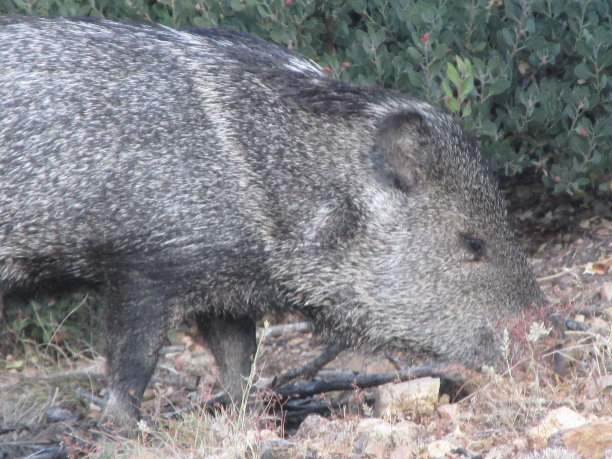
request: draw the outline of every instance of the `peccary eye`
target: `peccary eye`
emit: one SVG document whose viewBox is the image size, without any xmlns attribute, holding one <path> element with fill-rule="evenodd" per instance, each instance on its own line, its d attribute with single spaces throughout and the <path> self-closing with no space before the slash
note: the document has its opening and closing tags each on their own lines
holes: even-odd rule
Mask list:
<svg viewBox="0 0 612 459">
<path fill-rule="evenodd" d="M 485 246 L 484 242 L 480 239 L 472 237 L 467 236 L 463 236 L 465 246 L 467 247 L 474 257 L 474 261 L 481 261 L 485 256 Z"/>
</svg>

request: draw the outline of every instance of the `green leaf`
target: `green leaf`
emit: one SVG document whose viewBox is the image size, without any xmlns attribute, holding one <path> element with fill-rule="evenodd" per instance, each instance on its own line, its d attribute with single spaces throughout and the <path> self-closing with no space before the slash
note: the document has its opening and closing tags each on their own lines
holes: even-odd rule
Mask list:
<svg viewBox="0 0 612 459">
<path fill-rule="evenodd" d="M 578 186 L 582 187 L 586 186 L 590 184 L 590 180 L 586 177 L 578 177 L 575 181 L 575 182 Z"/>
<path fill-rule="evenodd" d="M 412 71 L 408 71 L 408 77 L 410 82 L 414 88 L 422 88 L 426 86 L 425 76 L 422 72 L 411 70 Z"/>
<path fill-rule="evenodd" d="M 608 50 L 600 55 L 598 62 L 601 67 L 607 67 L 611 65 L 612 65 L 612 50 Z"/>
<path fill-rule="evenodd" d="M 230 3 L 232 10 L 237 11 L 241 11 L 245 9 L 246 5 L 242 2 L 239 0 L 231 0 Z"/>
<path fill-rule="evenodd" d="M 574 68 L 574 72 L 577 77 L 586 80 L 592 77 L 593 75 L 589 70 L 585 63 L 580 63 Z"/>
<path fill-rule="evenodd" d="M 416 62 L 420 62 L 422 60 L 422 56 L 420 52 L 415 48 L 413 47 L 409 47 L 406 51 L 408 55 L 412 60 Z"/>
<path fill-rule="evenodd" d="M 451 81 L 454 85 L 455 87 L 459 88 L 461 83 L 459 73 L 456 68 L 452 63 L 448 62 L 447 65 L 447 76 Z"/>
<path fill-rule="evenodd" d="M 521 17 L 521 8 L 519 2 L 514 1 L 510 0 L 503 3 L 504 7 L 504 11 L 507 17 L 515 21 L 520 21 Z"/>
<path fill-rule="evenodd" d="M 449 50 L 447 46 L 443 44 L 442 45 L 436 46 L 433 50 L 432 56 L 433 60 L 440 60 L 446 58 L 447 55 Z"/>
<path fill-rule="evenodd" d="M 492 84 L 487 87 L 487 96 L 493 96 L 505 92 L 510 86 L 510 81 L 504 78 L 497 78 Z"/>
<path fill-rule="evenodd" d="M 472 68 L 471 63 L 469 59 L 463 59 L 457 56 L 456 59 L 457 63 L 457 67 L 459 71 L 462 75 L 471 75 L 472 71 Z"/>
<path fill-rule="evenodd" d="M 579 54 L 581 56 L 588 59 L 592 58 L 593 54 L 593 50 L 591 46 L 588 45 L 585 41 L 581 40 L 575 43 L 575 47 Z"/>
<path fill-rule="evenodd" d="M 446 97 L 451 98 L 453 97 L 453 92 L 450 87 L 448 81 L 449 80 L 443 80 L 441 84 L 442 89 Z"/>
<path fill-rule="evenodd" d="M 460 111 L 460 105 L 456 98 L 451 98 L 449 99 L 445 99 L 445 102 L 447 106 L 452 112 L 457 113 Z"/>
<path fill-rule="evenodd" d="M 595 151 L 592 155 L 590 160 L 593 164 L 598 165 L 600 165 L 601 164 L 602 156 L 600 152 L 599 151 Z"/>
<path fill-rule="evenodd" d="M 430 64 L 430 73 L 435 76 L 440 75 L 442 71 L 442 67 L 443 63 L 442 61 L 436 61 Z"/>
<path fill-rule="evenodd" d="M 462 82 L 460 88 L 459 92 L 460 98 L 461 100 L 465 100 L 470 94 L 474 88 L 474 83 L 473 79 L 470 75 L 467 79 Z"/>
<path fill-rule="evenodd" d="M 495 123 L 489 120 L 484 120 L 480 125 L 480 129 L 479 129 L 481 133 L 493 138 L 497 136 L 498 127 Z"/>
<path fill-rule="evenodd" d="M 473 51 L 479 52 L 484 51 L 487 47 L 488 46 L 487 42 L 483 41 L 482 42 L 478 42 L 473 44 L 472 47 L 475 50 Z"/>
<path fill-rule="evenodd" d="M 257 11 L 259 15 L 263 18 L 266 18 L 270 16 L 270 14 L 266 8 L 263 5 L 259 4 L 257 6 Z"/>
<path fill-rule="evenodd" d="M 515 31 L 509 28 L 507 28 L 502 30 L 502 36 L 507 45 L 514 47 L 515 43 Z"/>
</svg>

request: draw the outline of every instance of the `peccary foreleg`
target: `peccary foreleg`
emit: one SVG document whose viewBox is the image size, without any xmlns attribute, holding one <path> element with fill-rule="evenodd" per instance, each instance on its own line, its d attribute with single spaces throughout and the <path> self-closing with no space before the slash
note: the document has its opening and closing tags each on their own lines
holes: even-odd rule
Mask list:
<svg viewBox="0 0 612 459">
<path fill-rule="evenodd" d="M 137 272 L 123 278 L 108 288 L 107 297 L 109 301 L 106 316 L 107 363 L 109 379 L 109 394 L 104 417 L 118 423 L 120 427 L 131 429 L 138 417 L 141 398 L 153 372 L 158 358 L 158 353 L 164 342 L 172 322 L 172 307 L 170 300 L 172 296 L 167 286 L 158 281 L 153 281 L 141 273 Z"/>
</svg>

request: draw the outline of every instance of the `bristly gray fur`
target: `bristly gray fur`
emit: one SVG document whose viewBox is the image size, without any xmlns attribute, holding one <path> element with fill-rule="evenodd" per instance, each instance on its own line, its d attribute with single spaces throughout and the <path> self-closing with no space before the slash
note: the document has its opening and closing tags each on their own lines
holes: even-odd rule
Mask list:
<svg viewBox="0 0 612 459">
<path fill-rule="evenodd" d="M 226 30 L 205 30 L 189 33 L 154 25 L 59 19 L 3 18 L 0 23 L 0 291 L 4 294 L 83 282 L 98 289 L 108 301 L 106 316 L 110 392 L 106 415 L 124 425 L 131 423 L 169 327 L 183 314 L 194 313 L 223 371 L 222 378 L 231 394 L 237 397 L 254 348 L 254 319 L 270 312 L 298 312 L 308 318 L 319 335 L 337 343 L 369 349 L 396 348 L 472 365 L 493 364 L 500 359 L 500 322 L 518 317 L 524 309 L 543 304 L 543 296 L 509 229 L 503 201 L 472 139 L 449 117 L 422 102 L 395 92 L 349 85 L 326 76 L 315 64 L 253 37 Z"/>
</svg>

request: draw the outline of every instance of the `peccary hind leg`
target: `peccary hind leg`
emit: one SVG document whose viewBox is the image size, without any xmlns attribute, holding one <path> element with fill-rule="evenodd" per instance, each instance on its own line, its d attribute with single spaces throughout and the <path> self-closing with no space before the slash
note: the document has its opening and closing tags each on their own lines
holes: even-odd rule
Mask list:
<svg viewBox="0 0 612 459">
<path fill-rule="evenodd" d="M 233 403 L 240 403 L 246 380 L 249 374 L 256 348 L 256 330 L 254 321 L 247 317 L 236 318 L 230 317 L 213 317 L 200 314 L 197 318 L 198 326 L 214 356 L 220 371 L 221 383 L 231 399 Z"/>
<path fill-rule="evenodd" d="M 171 296 L 164 285 L 146 278 L 140 273 L 134 273 L 108 289 L 108 308 L 106 314 L 107 365 L 109 378 L 109 392 L 107 404 L 104 413 L 104 418 L 112 421 L 129 431 L 133 429 L 139 416 L 139 408 L 142 396 L 157 363 L 159 351 L 165 340 L 172 321 L 172 308 L 170 304 Z"/>
</svg>

